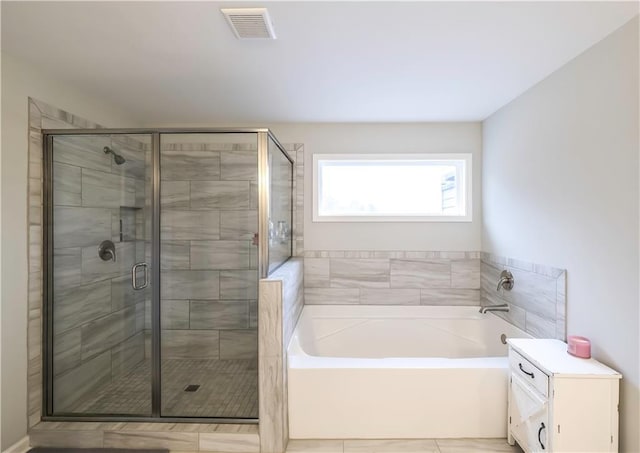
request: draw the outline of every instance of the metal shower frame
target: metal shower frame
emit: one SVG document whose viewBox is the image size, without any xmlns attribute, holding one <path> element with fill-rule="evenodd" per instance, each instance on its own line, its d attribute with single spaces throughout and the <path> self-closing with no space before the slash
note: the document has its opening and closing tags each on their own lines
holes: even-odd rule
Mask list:
<svg viewBox="0 0 640 453">
<path fill-rule="evenodd" d="M 258 164 L 258 278 L 266 278 L 269 273 L 269 218 L 271 194 L 270 186 L 269 139 L 273 142 L 291 164 L 291 232 L 293 232 L 293 184 L 295 176 L 295 162 L 268 128 L 117 128 L 113 129 L 101 128 L 97 129 L 43 129 L 43 279 L 43 311 L 44 317 L 42 329 L 43 375 L 42 421 L 145 422 L 218 423 L 258 423 L 259 418 L 203 417 L 165 417 L 161 415 L 161 348 L 160 245 L 160 192 L 161 186 L 160 169 L 160 135 L 165 134 L 232 134 L 255 133 L 257 137 Z M 53 226 L 53 137 L 58 136 L 72 136 L 76 135 L 149 135 L 152 141 L 151 155 L 152 187 L 151 201 L 152 223 L 151 242 L 152 246 L 151 263 L 152 272 L 151 305 L 152 337 L 151 416 L 138 416 L 127 414 L 89 414 L 75 415 L 71 414 L 53 415 Z M 293 233 L 290 238 L 290 258 L 293 254 Z M 271 271 L 281 266 L 286 260 Z"/>
</svg>

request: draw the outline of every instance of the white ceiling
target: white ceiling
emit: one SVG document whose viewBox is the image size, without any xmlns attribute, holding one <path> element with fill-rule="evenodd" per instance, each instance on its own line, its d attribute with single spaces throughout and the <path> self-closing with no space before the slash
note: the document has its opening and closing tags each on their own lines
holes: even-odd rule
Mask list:
<svg viewBox="0 0 640 453">
<path fill-rule="evenodd" d="M 389 122 L 482 120 L 638 14 L 638 2 L 248 2 L 2 2 L 2 50 L 36 65 L 43 72 L 69 82 L 124 109 L 145 124 L 237 122 Z M 237 41 L 220 12 L 220 7 L 265 6 L 270 10 L 278 39 L 274 41 Z"/>
</svg>

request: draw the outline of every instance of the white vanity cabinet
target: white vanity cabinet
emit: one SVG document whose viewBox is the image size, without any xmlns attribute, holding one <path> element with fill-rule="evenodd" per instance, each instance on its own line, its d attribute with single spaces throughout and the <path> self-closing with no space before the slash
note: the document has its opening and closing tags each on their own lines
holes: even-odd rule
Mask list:
<svg viewBox="0 0 640 453">
<path fill-rule="evenodd" d="M 543 339 L 508 339 L 509 353 L 508 433 L 508 441 L 512 446 L 516 440 L 524 452 L 616 452 L 618 448 L 618 421 L 619 373 L 593 359 L 582 359 L 567 354 L 567 344 L 559 340 Z"/>
</svg>

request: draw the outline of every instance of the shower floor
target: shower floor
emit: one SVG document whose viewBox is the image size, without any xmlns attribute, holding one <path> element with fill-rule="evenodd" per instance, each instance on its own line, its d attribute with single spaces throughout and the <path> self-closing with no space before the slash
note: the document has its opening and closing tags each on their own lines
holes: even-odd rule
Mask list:
<svg viewBox="0 0 640 453">
<path fill-rule="evenodd" d="M 171 359 L 162 362 L 162 416 L 192 417 L 258 418 L 257 370 L 257 360 L 201 360 Z M 100 388 L 74 406 L 72 413 L 97 414 L 110 414 L 151 415 L 151 360 L 144 360 L 126 373 Z M 184 389 L 191 385 L 199 386 L 196 391 L 190 392 Z"/>
</svg>

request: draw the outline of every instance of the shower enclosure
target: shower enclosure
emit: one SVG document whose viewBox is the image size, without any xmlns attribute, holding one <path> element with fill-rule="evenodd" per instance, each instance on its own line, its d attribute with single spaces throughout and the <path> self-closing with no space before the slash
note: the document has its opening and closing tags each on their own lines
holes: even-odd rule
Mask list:
<svg viewBox="0 0 640 453">
<path fill-rule="evenodd" d="M 258 419 L 257 378 L 257 322 L 258 278 L 266 276 L 292 256 L 292 197 L 293 169 L 292 160 L 268 129 L 200 130 L 67 129 L 43 131 L 45 171 L 44 330 L 44 413 L 46 419 L 193 420 L 254 422 Z"/>
</svg>

